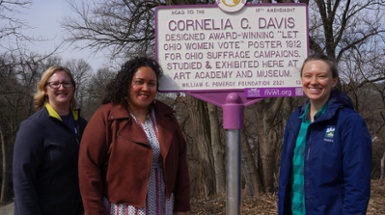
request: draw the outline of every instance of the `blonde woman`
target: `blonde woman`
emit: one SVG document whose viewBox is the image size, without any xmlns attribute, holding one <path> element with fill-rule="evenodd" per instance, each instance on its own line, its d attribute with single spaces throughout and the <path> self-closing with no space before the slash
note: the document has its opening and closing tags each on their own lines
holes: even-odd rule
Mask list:
<svg viewBox="0 0 385 215">
<path fill-rule="evenodd" d="M 78 167 L 77 169 L 79 145 L 83 131 L 87 123 L 86 120 L 79 116 L 79 111 L 75 110 L 76 102 L 74 96 L 76 85 L 70 70 L 64 67 L 54 66 L 47 69 L 42 76 L 37 86 L 37 91 L 34 97 L 34 101 L 36 112 L 22 123 L 16 137 L 13 160 L 13 182 L 15 197 L 15 215 L 42 215 L 46 214 L 65 215 L 74 215 L 83 214 L 83 208 L 79 189 L 78 178 Z"/>
</svg>

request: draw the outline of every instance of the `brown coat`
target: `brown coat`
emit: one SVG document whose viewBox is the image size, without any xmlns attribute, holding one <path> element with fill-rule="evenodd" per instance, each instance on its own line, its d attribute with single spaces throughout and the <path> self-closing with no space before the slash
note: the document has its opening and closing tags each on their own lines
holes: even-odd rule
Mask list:
<svg viewBox="0 0 385 215">
<path fill-rule="evenodd" d="M 79 179 L 81 192 L 86 214 L 90 214 L 94 215 L 106 213 L 102 200 L 104 196 L 114 203 L 124 203 L 138 207 L 143 207 L 145 201 L 151 168 L 152 156 L 152 150 L 144 132 L 135 122 L 130 116 L 127 110 L 124 106 L 118 105 L 107 104 L 102 106 L 98 109 L 90 120 L 84 132 L 80 146 L 79 159 Z M 178 123 L 171 108 L 157 100 L 154 105 L 163 167 L 166 191 L 166 195 L 169 196 L 173 193 L 175 198 L 174 211 L 189 211 L 190 207 L 189 176 L 186 155 L 186 143 Z"/>
</svg>

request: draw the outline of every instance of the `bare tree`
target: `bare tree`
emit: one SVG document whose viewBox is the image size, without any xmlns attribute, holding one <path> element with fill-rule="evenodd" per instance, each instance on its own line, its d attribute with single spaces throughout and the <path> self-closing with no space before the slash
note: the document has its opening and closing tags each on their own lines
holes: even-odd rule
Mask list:
<svg viewBox="0 0 385 215">
<path fill-rule="evenodd" d="M 323 52 L 337 61 L 340 61 L 344 54 L 347 50 L 354 49 L 358 46 L 367 42 L 373 37 L 377 37 L 385 32 L 384 26 L 382 24 L 383 8 L 384 4 L 383 0 L 361 1 L 355 0 L 343 1 L 339 0 L 335 1 L 329 0 L 316 0 L 309 5 L 311 15 L 311 49 L 318 52 Z"/>
<path fill-rule="evenodd" d="M 212 148 L 214 166 L 215 178 L 216 193 L 226 193 L 226 182 L 225 155 L 225 147 L 224 142 L 221 137 L 221 121 L 219 118 L 219 111 L 217 106 L 211 104 L 207 104 L 208 113 L 210 124 L 210 140 Z"/>
<path fill-rule="evenodd" d="M 72 44 L 76 42 L 82 42 L 85 46 L 83 47 L 75 46 L 79 49 L 88 48 L 98 51 L 109 51 L 112 60 L 117 61 L 117 58 L 123 58 L 134 55 L 146 55 L 153 56 L 154 52 L 154 40 L 155 36 L 154 25 L 154 7 L 164 4 L 159 1 L 135 1 L 131 0 L 127 1 L 118 0 L 104 1 L 100 0 L 92 1 L 75 1 L 71 0 L 69 3 L 77 16 L 65 18 L 61 25 L 67 30 L 66 41 Z"/>
<path fill-rule="evenodd" d="M 6 202 L 10 196 L 11 168 L 12 154 L 14 138 L 20 122 L 32 112 L 32 97 L 30 93 L 31 86 L 35 83 L 36 67 L 39 60 L 35 54 L 25 54 L 25 49 L 18 43 L 21 41 L 26 42 L 33 41 L 30 37 L 21 33 L 24 28 L 29 28 L 25 20 L 21 20 L 18 16 L 23 9 L 27 9 L 33 2 L 28 0 L 16 0 L 14 1 L 0 1 L 0 48 L 3 52 L 0 58 L 0 105 L 0 122 L 2 167 L 2 178 L 0 202 Z"/>
<path fill-rule="evenodd" d="M 212 195 L 216 194 L 215 176 L 214 161 L 211 142 L 210 141 L 210 130 L 208 129 L 210 126 L 210 122 L 208 116 L 207 104 L 202 101 L 189 96 L 187 99 L 189 113 L 189 117 L 192 123 L 194 139 L 193 144 L 196 144 L 198 150 L 199 164 L 200 168 L 198 173 L 200 182 L 204 190 L 200 190 L 201 194 L 206 197 Z M 207 117 L 201 117 L 205 115 Z"/>
<path fill-rule="evenodd" d="M 101 68 L 103 69 L 99 69 L 96 73 L 92 74 L 91 75 L 86 83 L 84 83 L 85 87 L 85 92 L 84 96 L 85 96 L 83 103 L 82 110 L 83 116 L 87 119 L 89 119 L 95 111 L 101 104 L 103 98 L 104 98 L 106 86 L 109 81 L 114 77 L 116 73 L 112 71 L 107 68 Z"/>
<path fill-rule="evenodd" d="M 80 109 L 85 108 L 84 104 L 85 104 L 87 86 L 86 85 L 88 79 L 91 73 L 92 68 L 91 67 L 87 62 L 82 59 L 72 59 L 67 61 L 66 60 L 65 66 L 69 68 L 73 75 L 76 83 L 76 88 L 75 97 L 77 101 L 77 105 Z"/>
<path fill-rule="evenodd" d="M 33 111 L 32 104 L 32 95 L 30 91 L 36 86 L 37 79 L 39 78 L 39 73 L 36 71 L 40 68 L 38 64 L 35 64 L 36 60 L 26 60 L 10 55 L 1 59 L 0 66 L 1 75 L 0 82 L 0 119 L 1 125 L 0 127 L 2 136 L 1 140 L 2 158 L 2 170 L 3 176 L 0 202 L 6 202 L 10 196 L 9 189 L 11 176 L 10 172 L 14 139 L 19 126 L 20 122 L 30 115 Z"/>
<path fill-rule="evenodd" d="M 20 9 L 27 8 L 33 3 L 29 0 L 23 0 L 5 1 L 1 0 L 0 3 L 0 41 L 3 41 L 7 38 L 12 37 L 18 38 L 20 40 L 29 40 L 29 37 L 19 32 L 24 28 L 28 26 L 25 21 L 18 18 L 17 14 L 20 14 Z M 4 48 L 5 50 L 9 50 L 9 47 L 4 44 L 6 43 L 0 42 L 0 48 Z"/>
<path fill-rule="evenodd" d="M 384 148 L 385 136 L 385 87 L 384 83 L 385 77 L 385 73 L 384 46 L 382 41 L 372 40 L 371 41 L 361 44 L 354 49 L 348 51 L 340 62 L 341 71 L 342 87 L 350 96 L 353 100 L 355 109 L 359 111 L 364 118 L 368 126 L 373 139 L 373 155 L 374 161 L 373 170 L 381 169 L 378 171 L 373 171 L 375 175 L 372 176 L 377 176 L 377 172 L 380 172 L 380 178 L 384 178 L 385 146 Z"/>
</svg>

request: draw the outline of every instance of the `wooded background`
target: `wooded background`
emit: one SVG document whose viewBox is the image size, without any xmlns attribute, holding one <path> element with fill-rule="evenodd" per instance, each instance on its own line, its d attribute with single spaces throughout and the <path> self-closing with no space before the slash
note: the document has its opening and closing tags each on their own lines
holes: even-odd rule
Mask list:
<svg viewBox="0 0 385 215">
<path fill-rule="evenodd" d="M 1 171 L 1 191 L 0 202 L 7 202 L 13 199 L 11 166 L 14 140 L 21 121 L 33 114 L 33 94 L 42 73 L 51 65 L 61 65 L 69 67 L 74 74 L 78 86 L 76 96 L 84 118 L 89 119 L 100 104 L 106 83 L 114 76 L 120 64 L 132 56 L 141 55 L 154 56 L 155 33 L 154 28 L 154 8 L 161 5 L 192 4 L 214 4 L 216 1 L 170 0 L 162 1 L 106 0 L 68 0 L 76 16 L 66 17 L 60 24 L 68 33 L 65 42 L 69 44 L 80 42 L 96 52 L 103 52 L 117 63 L 117 67 L 99 68 L 94 72 L 86 61 L 79 59 L 65 61 L 54 51 L 48 54 L 37 53 L 32 50 L 26 50 L 23 45 L 36 40 L 19 32 L 28 24 L 17 19 L 17 11 L 33 3 L 28 0 L 4 1 L 0 0 L 0 19 L 6 20 L 7 25 L 0 25 L 0 115 Z M 299 1 L 289 0 L 273 1 L 269 0 L 257 1 L 253 0 L 246 4 L 271 3 L 308 3 L 310 46 L 311 52 L 321 52 L 338 61 L 341 80 L 340 87 L 352 98 L 355 108 L 365 119 L 373 140 L 372 178 L 384 178 L 385 141 L 385 57 L 385 4 L 384 0 L 305 0 Z M 188 156 L 193 198 L 208 197 L 226 192 L 225 131 L 222 126 L 222 112 L 221 108 L 181 93 L 158 94 L 158 98 L 170 105 L 175 109 L 188 143 Z M 305 98 L 297 97 L 294 98 L 268 98 L 245 108 L 244 119 L 244 127 L 241 132 L 242 192 L 251 196 L 276 192 L 283 131 L 288 116 L 295 108 L 303 103 Z M 10 37 L 15 38 L 18 42 L 16 47 L 7 47 L 2 41 Z"/>
</svg>

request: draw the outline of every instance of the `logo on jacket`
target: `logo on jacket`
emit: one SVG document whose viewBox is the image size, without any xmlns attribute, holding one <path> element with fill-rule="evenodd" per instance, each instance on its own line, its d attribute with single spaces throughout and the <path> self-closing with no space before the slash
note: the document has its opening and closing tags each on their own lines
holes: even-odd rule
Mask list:
<svg viewBox="0 0 385 215">
<path fill-rule="evenodd" d="M 334 142 L 333 137 L 334 139 L 335 127 L 336 126 L 327 126 L 325 134 L 324 141 L 330 142 Z"/>
</svg>

